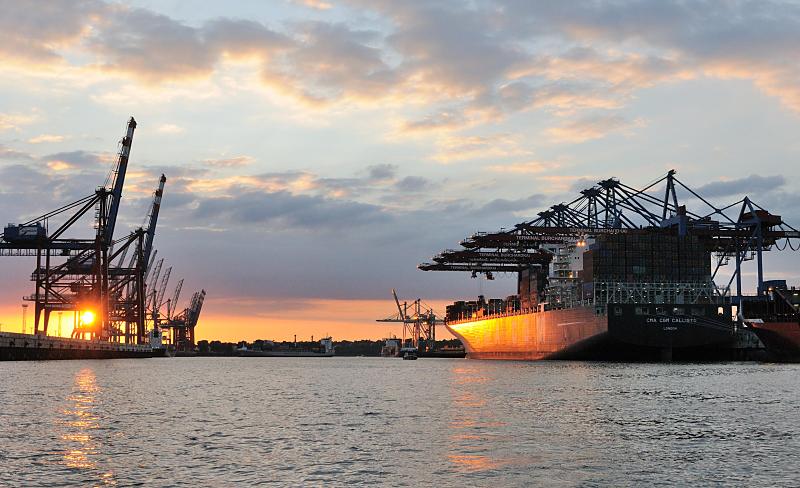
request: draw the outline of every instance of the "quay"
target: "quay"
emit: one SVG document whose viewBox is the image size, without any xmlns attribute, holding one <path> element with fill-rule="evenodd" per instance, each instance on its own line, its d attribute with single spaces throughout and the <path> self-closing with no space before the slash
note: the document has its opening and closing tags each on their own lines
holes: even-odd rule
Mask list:
<svg viewBox="0 0 800 488">
<path fill-rule="evenodd" d="M 153 353 L 149 344 L 130 344 L 118 343 L 101 340 L 89 340 L 65 338 L 52 336 L 1 332 L 0 337 L 0 361 L 29 360 L 101 359 L 128 358 L 147 358 L 152 357 Z"/>
</svg>

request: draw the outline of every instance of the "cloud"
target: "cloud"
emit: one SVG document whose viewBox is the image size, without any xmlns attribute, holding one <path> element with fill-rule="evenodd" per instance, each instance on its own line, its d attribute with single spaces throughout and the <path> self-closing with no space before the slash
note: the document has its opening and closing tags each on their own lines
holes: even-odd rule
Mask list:
<svg viewBox="0 0 800 488">
<path fill-rule="evenodd" d="M 427 115 L 417 120 L 408 120 L 400 122 L 398 130 L 400 134 L 406 134 L 425 133 L 433 131 L 449 131 L 461 128 L 468 124 L 468 120 L 464 113 L 458 109 L 450 109 L 435 112 Z"/>
<path fill-rule="evenodd" d="M 659 2 L 636 0 L 605 2 L 579 0 L 565 4 L 511 0 L 488 0 L 480 2 L 394 2 L 382 0 L 343 0 L 354 9 L 366 10 L 368 22 L 349 23 L 323 12 L 318 21 L 285 21 L 278 29 L 249 19 L 219 18 L 191 24 L 148 10 L 95 0 L 39 1 L 35 16 L 24 3 L 5 0 L 0 25 L 0 50 L 11 63 L 21 61 L 45 70 L 66 66 L 80 70 L 105 73 L 176 92 L 186 80 L 209 80 L 229 67 L 229 62 L 248 61 L 267 92 L 301 102 L 306 108 L 387 106 L 407 108 L 395 130 L 402 135 L 454 131 L 484 123 L 500 121 L 519 111 L 542 110 L 555 117 L 584 118 L 586 111 L 619 109 L 632 99 L 636 90 L 666 82 L 707 77 L 751 79 L 758 88 L 800 112 L 800 88 L 795 81 L 800 73 L 800 6 L 780 1 L 705 3 Z M 332 1 L 299 0 L 311 8 L 330 10 Z M 565 135 L 556 120 L 556 134 Z M 218 98 L 226 91 L 211 90 Z"/>
<path fill-rule="evenodd" d="M 5 160 L 18 162 L 21 161 L 33 160 L 35 158 L 30 154 L 12 149 L 4 145 L 0 144 L 0 160 Z"/>
<path fill-rule="evenodd" d="M 285 90 L 284 83 L 289 83 L 296 97 L 312 105 L 327 102 L 346 100 L 375 100 L 387 96 L 398 81 L 396 73 L 384 59 L 384 52 L 372 44 L 381 39 L 378 31 L 352 29 L 345 24 L 316 22 L 305 22 L 298 25 L 293 46 L 285 51 L 275 64 L 264 68 L 262 79 L 268 86 Z"/>
<path fill-rule="evenodd" d="M 483 205 L 477 212 L 487 214 L 505 214 L 527 210 L 535 209 L 541 207 L 545 200 L 543 195 L 539 194 L 535 194 L 528 197 L 512 200 L 499 198 L 492 200 Z"/>
<path fill-rule="evenodd" d="M 436 186 L 433 182 L 426 178 L 417 176 L 406 176 L 400 180 L 395 184 L 395 188 L 401 192 L 407 193 L 428 191 Z"/>
<path fill-rule="evenodd" d="M 559 167 L 561 163 L 550 161 L 537 161 L 529 161 L 514 163 L 490 165 L 487 169 L 494 172 L 505 173 L 515 173 L 519 174 L 540 173 L 544 171 L 554 169 Z"/>
<path fill-rule="evenodd" d="M 145 9 L 131 9 L 116 5 L 111 14 L 104 17 L 85 42 L 89 50 L 101 59 L 99 67 L 104 70 L 129 75 L 153 85 L 167 81 L 209 77 L 213 73 L 218 62 L 225 56 L 234 58 L 247 57 L 268 58 L 288 42 L 283 36 L 254 21 L 246 20 L 218 19 L 207 22 L 201 27 L 193 27 Z"/>
<path fill-rule="evenodd" d="M 86 33 L 93 18 L 106 12 L 108 6 L 101 1 L 85 0 L 62 1 L 58 0 L 43 0 L 38 2 L 33 10 L 30 5 L 12 0 L 1 0 L 0 9 L 4 14 L 0 17 L 0 52 L 5 62 L 19 62 L 44 67 L 65 62 L 61 50 L 81 39 Z"/>
<path fill-rule="evenodd" d="M 753 174 L 742 178 L 730 180 L 717 181 L 709 183 L 695 189 L 698 194 L 704 197 L 716 197 L 754 195 L 769 193 L 785 185 L 786 181 L 784 177 L 780 175 L 768 176 L 761 176 Z"/>
<path fill-rule="evenodd" d="M 521 147 L 518 137 L 505 133 L 485 135 L 445 135 L 437 140 L 438 151 L 432 156 L 433 160 L 443 163 L 449 163 L 457 161 L 496 158 L 502 158 L 516 156 L 529 155 L 530 151 Z"/>
<path fill-rule="evenodd" d="M 346 231 L 351 228 L 375 223 L 386 218 L 386 214 L 377 206 L 351 201 L 324 198 L 320 196 L 296 195 L 283 191 L 270 193 L 247 191 L 243 191 L 231 196 L 201 199 L 192 216 L 207 223 L 211 221 L 249 225 L 256 225 L 266 230 L 272 228 L 283 230 L 325 231 Z"/>
<path fill-rule="evenodd" d="M 42 159 L 52 170 L 60 170 L 80 168 L 83 169 L 98 169 L 102 167 L 108 167 L 114 161 L 115 155 L 108 153 L 100 153 L 81 150 L 62 152 L 46 155 Z"/>
<path fill-rule="evenodd" d="M 254 164 L 255 160 L 252 156 L 241 155 L 227 158 L 215 159 L 208 159 L 204 160 L 204 163 L 209 166 L 215 167 L 230 168 L 242 167 Z"/>
<path fill-rule="evenodd" d="M 185 132 L 185 128 L 174 124 L 165 123 L 160 125 L 156 130 L 161 133 L 168 134 L 179 134 Z"/>
<path fill-rule="evenodd" d="M 28 143 L 32 144 L 47 143 L 53 143 L 60 142 L 64 141 L 65 137 L 61 135 L 43 134 L 42 135 L 36 136 L 28 139 Z"/>
<path fill-rule="evenodd" d="M 328 10 L 334 7 L 331 3 L 320 0 L 292 0 L 293 3 L 299 4 L 313 9 L 320 10 Z"/>
<path fill-rule="evenodd" d="M 386 180 L 394 178 L 397 172 L 397 166 L 392 164 L 378 164 L 367 167 L 368 175 L 369 179 L 375 181 Z"/>
<path fill-rule="evenodd" d="M 0 113 L 0 131 L 11 130 L 17 130 L 21 126 L 29 124 L 35 121 L 39 117 L 35 114 L 21 114 L 17 113 L 13 114 L 7 113 Z"/>
<path fill-rule="evenodd" d="M 603 138 L 611 132 L 629 131 L 633 129 L 644 125 L 644 121 L 640 119 L 631 121 L 619 115 L 614 114 L 608 115 L 599 114 L 585 117 L 574 120 L 559 126 L 548 129 L 546 133 L 554 143 L 579 143 L 591 140 Z"/>
</svg>

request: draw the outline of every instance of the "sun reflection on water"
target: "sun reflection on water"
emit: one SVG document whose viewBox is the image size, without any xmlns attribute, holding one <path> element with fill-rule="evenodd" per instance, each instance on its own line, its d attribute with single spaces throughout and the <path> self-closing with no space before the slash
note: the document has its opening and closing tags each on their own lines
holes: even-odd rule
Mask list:
<svg viewBox="0 0 800 488">
<path fill-rule="evenodd" d="M 62 463 L 68 467 L 79 470 L 96 471 L 98 466 L 96 461 L 100 446 L 98 441 L 93 434 L 100 426 L 100 418 L 96 412 L 98 387 L 94 370 L 85 367 L 76 373 L 71 394 L 67 397 L 68 405 L 62 412 L 63 417 L 61 439 L 64 443 L 63 458 Z M 117 485 L 112 472 L 100 473 L 100 483 L 110 486 Z"/>
<path fill-rule="evenodd" d="M 455 469 L 462 472 L 478 472 L 496 469 L 506 463 L 501 457 L 482 454 L 498 434 L 498 430 L 506 424 L 495 416 L 486 388 L 491 384 L 491 378 L 479 368 L 474 366 L 458 366 L 451 369 L 452 377 L 451 403 L 453 410 L 449 424 L 450 432 L 450 449 L 447 458 Z"/>
</svg>

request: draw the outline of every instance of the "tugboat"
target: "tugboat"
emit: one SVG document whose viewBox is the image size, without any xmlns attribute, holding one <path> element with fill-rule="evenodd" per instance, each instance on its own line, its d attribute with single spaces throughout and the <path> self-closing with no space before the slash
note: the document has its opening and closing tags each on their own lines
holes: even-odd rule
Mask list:
<svg viewBox="0 0 800 488">
<path fill-rule="evenodd" d="M 417 349 L 412 347 L 403 347 L 405 348 L 401 348 L 400 352 L 403 360 L 417 360 L 418 358 Z"/>
</svg>

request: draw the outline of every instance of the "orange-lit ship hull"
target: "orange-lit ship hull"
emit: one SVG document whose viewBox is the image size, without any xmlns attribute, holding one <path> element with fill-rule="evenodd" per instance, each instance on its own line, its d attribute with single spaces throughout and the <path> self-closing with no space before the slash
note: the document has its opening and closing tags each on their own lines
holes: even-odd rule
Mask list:
<svg viewBox="0 0 800 488">
<path fill-rule="evenodd" d="M 597 315 L 593 308 L 580 307 L 570 309 L 489 317 L 448 323 L 446 328 L 464 343 L 468 358 L 479 359 L 534 360 L 546 359 L 591 357 L 602 351 L 609 340 L 607 319 L 605 315 Z"/>
<path fill-rule="evenodd" d="M 655 314 L 657 307 L 646 305 L 609 305 L 611 316 L 596 313 L 594 307 L 580 307 L 531 313 L 519 313 L 448 322 L 447 329 L 463 342 L 468 358 L 477 359 L 531 360 L 552 359 L 621 360 L 668 360 L 673 358 L 687 360 L 736 359 L 736 337 L 729 306 L 721 307 L 724 311 L 718 315 L 716 305 L 694 305 L 691 310 L 699 315 L 683 315 Z M 682 305 L 660 305 L 659 309 L 670 310 L 677 308 L 687 311 Z"/>
</svg>

